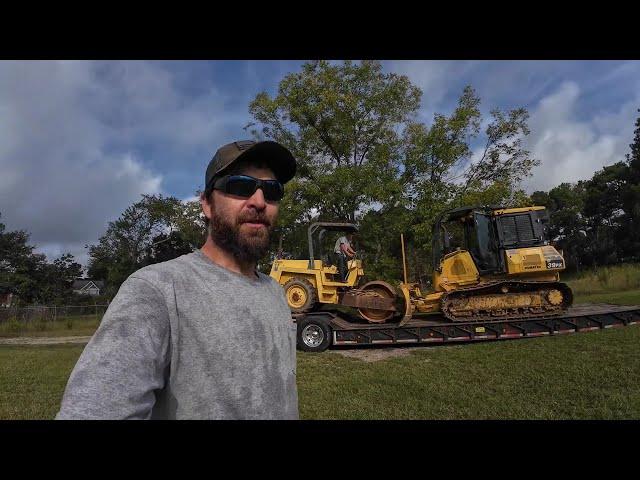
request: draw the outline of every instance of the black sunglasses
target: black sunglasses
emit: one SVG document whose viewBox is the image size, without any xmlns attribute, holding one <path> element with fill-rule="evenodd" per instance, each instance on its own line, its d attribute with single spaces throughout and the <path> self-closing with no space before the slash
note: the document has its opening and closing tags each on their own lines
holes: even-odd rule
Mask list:
<svg viewBox="0 0 640 480">
<path fill-rule="evenodd" d="M 277 180 L 263 180 L 245 175 L 226 175 L 215 180 L 212 188 L 223 191 L 228 194 L 249 198 L 255 193 L 258 188 L 262 189 L 265 200 L 273 202 L 281 200 L 284 195 L 284 186 Z"/>
</svg>

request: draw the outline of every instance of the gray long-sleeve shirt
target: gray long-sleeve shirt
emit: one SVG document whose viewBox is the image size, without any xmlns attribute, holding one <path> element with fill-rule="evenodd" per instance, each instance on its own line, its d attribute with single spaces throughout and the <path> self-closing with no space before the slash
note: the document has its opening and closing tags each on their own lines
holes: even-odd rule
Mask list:
<svg viewBox="0 0 640 480">
<path fill-rule="evenodd" d="M 219 266 L 198 250 L 170 261 L 145 267 L 132 274 L 123 284 L 107 310 L 98 329 L 82 353 L 69 379 L 56 419 L 298 419 L 298 402 L 296 384 L 296 330 L 282 288 L 270 277 L 261 273 L 254 280 Z"/>
</svg>

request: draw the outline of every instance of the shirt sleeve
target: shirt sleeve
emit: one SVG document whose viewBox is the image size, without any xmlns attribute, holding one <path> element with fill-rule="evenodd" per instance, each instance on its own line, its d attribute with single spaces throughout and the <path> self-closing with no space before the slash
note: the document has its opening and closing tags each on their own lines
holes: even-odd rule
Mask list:
<svg viewBox="0 0 640 480">
<path fill-rule="evenodd" d="M 169 363 L 170 328 L 168 311 L 165 299 L 158 289 L 147 280 L 132 275 L 122 285 L 106 312 L 99 327 L 81 355 L 69 378 L 56 419 L 149 419 L 155 402 L 155 391 L 164 388 L 164 372 Z"/>
</svg>

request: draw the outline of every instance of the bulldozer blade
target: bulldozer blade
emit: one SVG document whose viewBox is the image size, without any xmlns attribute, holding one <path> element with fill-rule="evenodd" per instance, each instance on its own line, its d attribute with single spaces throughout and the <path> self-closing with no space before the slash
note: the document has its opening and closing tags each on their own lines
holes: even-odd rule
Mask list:
<svg viewBox="0 0 640 480">
<path fill-rule="evenodd" d="M 402 326 L 408 322 L 412 317 L 414 311 L 414 307 L 411 301 L 409 291 L 406 287 L 401 286 L 400 290 L 401 290 L 403 296 L 405 308 L 404 314 L 398 326 Z"/>
</svg>

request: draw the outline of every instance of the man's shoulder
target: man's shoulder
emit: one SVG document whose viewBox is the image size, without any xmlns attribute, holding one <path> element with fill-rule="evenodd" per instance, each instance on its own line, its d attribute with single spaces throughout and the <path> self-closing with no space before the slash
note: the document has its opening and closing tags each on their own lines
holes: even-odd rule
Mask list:
<svg viewBox="0 0 640 480">
<path fill-rule="evenodd" d="M 282 292 L 284 295 L 284 291 L 278 281 L 269 275 L 261 272 L 257 272 L 259 277 L 277 293 L 278 293 Z"/>
<path fill-rule="evenodd" d="M 156 285 L 167 283 L 171 283 L 175 275 L 187 269 L 192 262 L 193 251 L 192 253 L 182 255 L 173 259 L 145 266 L 131 274 L 129 278 L 141 279 Z"/>
</svg>

